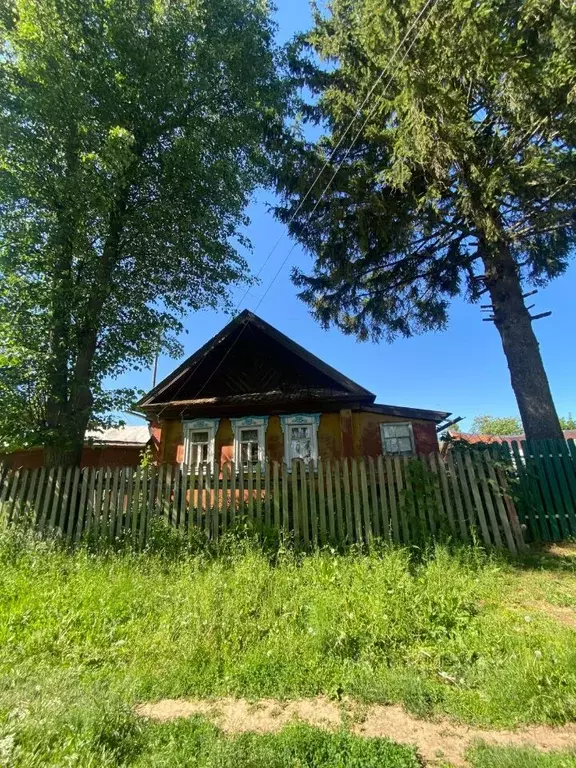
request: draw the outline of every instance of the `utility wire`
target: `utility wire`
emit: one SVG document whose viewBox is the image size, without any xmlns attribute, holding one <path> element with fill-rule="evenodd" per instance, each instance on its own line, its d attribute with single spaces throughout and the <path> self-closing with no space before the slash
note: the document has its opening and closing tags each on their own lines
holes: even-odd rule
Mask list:
<svg viewBox="0 0 576 768">
<path fill-rule="evenodd" d="M 367 103 L 387 72 L 390 64 L 394 61 L 412 31 L 418 24 L 429 7 L 434 7 L 440 0 L 427 0 L 423 6 L 401 41 L 395 48 L 387 65 L 381 72 L 336 145 L 304 196 L 286 224 L 286 229 L 280 236 L 265 259 L 256 276 L 259 276 L 282 240 L 326 169 L 329 165 Z M 378 106 L 377 101 L 369 112 L 343 157 L 338 164 L 336 170 L 323 190 L 310 213 L 310 218 L 314 214 L 334 181 Z M 246 326 L 244 325 L 233 342 L 214 368 L 193 399 L 196 400 L 209 383 L 225 361 L 244 331 Z M 294 242 L 257 304 L 255 310 L 259 308 L 281 273 L 298 243 Z M 404 62 L 419 36 L 430 16 L 428 15 L 415 35 L 401 58 L 400 63 Z M 200 364 L 199 362 L 195 367 L 184 379 L 173 397 L 176 398 Z M 392 72 L 385 86 L 381 97 L 385 96 L 394 77 Z M 236 306 L 236 313 L 250 291 L 248 288 Z M 170 404 L 166 403 L 157 416 L 158 420 Z M 180 412 L 181 417 L 185 409 Z"/>
<path fill-rule="evenodd" d="M 259 277 L 279 245 L 286 235 L 286 231 L 293 222 L 322 176 L 324 172 L 329 166 L 354 124 L 356 120 L 360 118 L 363 109 L 370 99 L 385 75 L 388 67 L 385 67 L 381 72 L 361 104 L 357 109 L 354 116 L 315 178 L 286 225 L 286 230 L 280 235 L 257 272 L 255 277 Z M 427 0 L 400 42 L 396 47 L 388 64 L 393 61 L 427 9 L 432 3 L 436 4 L 437 0 Z M 236 313 L 249 292 L 248 288 L 236 306 Z M 383 89 L 385 93 L 390 83 Z M 357 139 L 355 139 L 350 148 L 351 149 Z"/>
</svg>

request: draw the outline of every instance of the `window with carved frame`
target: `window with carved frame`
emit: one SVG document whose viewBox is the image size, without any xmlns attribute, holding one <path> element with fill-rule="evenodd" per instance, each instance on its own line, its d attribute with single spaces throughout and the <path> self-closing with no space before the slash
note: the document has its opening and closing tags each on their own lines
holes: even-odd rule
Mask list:
<svg viewBox="0 0 576 768">
<path fill-rule="evenodd" d="M 318 433 L 320 414 L 296 414 L 288 416 L 282 416 L 281 421 L 284 437 L 284 461 L 290 467 L 293 460 L 300 460 L 307 464 L 311 461 L 318 461 Z"/>
<path fill-rule="evenodd" d="M 231 422 L 234 435 L 234 462 L 238 465 L 246 466 L 249 462 L 254 463 L 259 462 L 264 463 L 266 459 L 266 432 L 268 421 L 268 417 L 244 417 L 242 418 L 232 418 Z"/>
<path fill-rule="evenodd" d="M 215 458 L 215 439 L 219 421 L 218 419 L 196 419 L 183 422 L 184 444 L 184 454 L 183 465 L 195 469 L 201 466 L 213 465 Z"/>
</svg>

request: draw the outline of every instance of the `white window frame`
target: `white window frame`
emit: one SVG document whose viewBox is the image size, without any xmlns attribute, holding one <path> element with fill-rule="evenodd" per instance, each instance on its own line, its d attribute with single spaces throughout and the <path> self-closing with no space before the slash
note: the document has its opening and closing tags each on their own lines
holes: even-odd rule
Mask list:
<svg viewBox="0 0 576 768">
<path fill-rule="evenodd" d="M 282 430 L 284 434 L 284 463 L 291 468 L 293 458 L 291 454 L 291 427 L 295 426 L 302 427 L 310 427 L 311 431 L 311 454 L 310 461 L 318 462 L 318 432 L 321 414 L 316 413 L 314 414 L 296 414 L 281 416 L 280 418 Z M 293 457 L 298 460 L 300 457 Z"/>
<path fill-rule="evenodd" d="M 184 451 L 182 466 L 196 469 L 205 463 L 198 461 L 195 465 L 191 465 L 192 445 L 191 438 L 192 432 L 201 431 L 208 432 L 208 457 L 206 463 L 207 466 L 213 466 L 215 458 L 215 440 L 219 425 L 220 419 L 195 419 L 193 420 L 183 421 Z"/>
<path fill-rule="evenodd" d="M 398 453 L 389 453 L 386 448 L 385 427 L 408 427 L 409 436 L 411 443 L 411 452 L 410 456 L 416 456 L 414 435 L 412 422 L 382 422 L 380 425 L 380 431 L 382 450 L 382 454 L 391 456 L 408 457 L 408 454 Z"/>
<path fill-rule="evenodd" d="M 263 464 L 266 460 L 266 432 L 268 424 L 268 416 L 261 417 L 253 417 L 231 418 L 230 421 L 233 429 L 234 441 L 233 445 L 234 449 L 234 461 L 236 466 L 240 466 L 241 462 L 240 450 L 241 446 L 241 434 L 242 430 L 247 429 L 256 430 L 258 433 L 258 461 Z"/>
</svg>

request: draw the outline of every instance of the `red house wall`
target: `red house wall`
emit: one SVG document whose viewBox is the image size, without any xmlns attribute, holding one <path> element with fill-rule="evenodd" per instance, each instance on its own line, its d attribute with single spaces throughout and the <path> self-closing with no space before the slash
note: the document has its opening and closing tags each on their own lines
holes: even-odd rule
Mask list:
<svg viewBox="0 0 576 768">
<path fill-rule="evenodd" d="M 359 458 L 366 456 L 376 457 L 382 455 L 380 428 L 381 423 L 405 423 L 409 419 L 375 413 L 343 409 L 342 411 L 322 414 L 318 431 L 319 456 L 324 459 Z M 160 426 L 153 427 L 153 436 L 158 442 L 159 447 L 158 456 L 159 461 L 165 463 L 180 463 L 183 459 L 183 430 L 181 420 L 164 420 Z M 428 454 L 439 450 L 435 423 L 431 421 L 420 421 L 410 420 L 412 424 L 416 454 Z M 216 434 L 215 457 L 220 465 L 233 460 L 233 433 L 229 418 L 223 416 Z M 282 462 L 284 453 L 284 439 L 278 416 L 272 415 L 269 420 L 266 435 L 266 454 L 271 461 Z"/>
<path fill-rule="evenodd" d="M 141 452 L 145 450 L 143 446 L 134 446 L 101 445 L 97 446 L 85 446 L 83 450 L 81 467 L 117 467 L 130 466 L 135 467 L 140 464 Z M 41 468 L 44 464 L 44 453 L 42 448 L 33 448 L 26 451 L 19 451 L 9 454 L 0 454 L 0 461 L 12 469 L 24 468 L 29 469 Z"/>
</svg>

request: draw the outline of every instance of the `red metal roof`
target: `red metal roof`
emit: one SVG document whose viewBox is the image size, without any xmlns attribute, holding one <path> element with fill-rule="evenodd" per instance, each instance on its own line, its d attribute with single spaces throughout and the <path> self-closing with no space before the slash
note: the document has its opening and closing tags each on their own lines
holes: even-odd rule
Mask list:
<svg viewBox="0 0 576 768">
<path fill-rule="evenodd" d="M 455 440 L 461 440 L 471 444 L 510 443 L 514 441 L 519 442 L 526 439 L 525 434 L 509 435 L 485 435 L 457 432 L 452 430 L 448 430 L 449 436 Z M 564 439 L 576 439 L 576 430 L 563 430 Z"/>
</svg>

